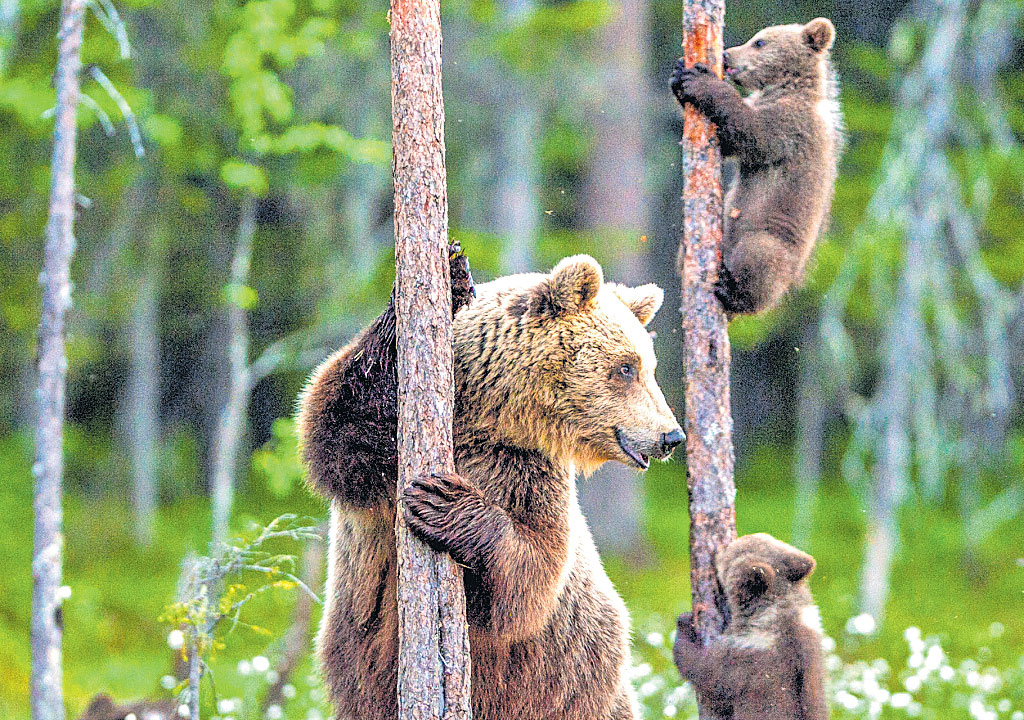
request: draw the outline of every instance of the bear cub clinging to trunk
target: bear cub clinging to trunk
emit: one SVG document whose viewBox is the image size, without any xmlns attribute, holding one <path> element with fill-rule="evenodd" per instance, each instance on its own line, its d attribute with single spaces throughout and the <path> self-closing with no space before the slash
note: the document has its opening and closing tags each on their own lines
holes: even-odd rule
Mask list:
<svg viewBox="0 0 1024 720">
<path fill-rule="evenodd" d="M 738 177 L 725 199 L 722 265 L 715 291 L 729 315 L 758 312 L 774 306 L 788 289 L 799 281 L 821 230 L 827 221 L 842 143 L 842 123 L 837 96 L 837 84 L 828 55 L 836 34 L 829 19 L 818 18 L 808 23 L 774 26 L 762 30 L 743 45 L 726 50 L 723 57 L 726 76 L 750 94 L 744 99 L 733 85 L 716 77 L 704 63 L 687 68 L 682 57 L 676 64 L 670 86 L 680 104 L 690 103 L 716 125 L 722 153 L 738 160 Z"/>
<path fill-rule="evenodd" d="M 693 684 L 701 702 L 717 716 L 741 720 L 826 720 L 829 711 L 825 700 L 820 618 L 805 581 L 816 565 L 813 557 L 766 534 L 755 534 L 738 538 L 716 556 L 717 576 L 725 594 L 731 617 L 723 633 L 708 645 L 702 647 L 694 631 L 692 613 L 680 615 L 673 655 L 681 675 Z"/>
</svg>

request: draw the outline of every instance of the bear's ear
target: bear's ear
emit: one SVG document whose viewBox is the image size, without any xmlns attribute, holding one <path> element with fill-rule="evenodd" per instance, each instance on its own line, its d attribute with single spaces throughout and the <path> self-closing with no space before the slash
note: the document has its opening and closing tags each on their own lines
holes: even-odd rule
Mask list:
<svg viewBox="0 0 1024 720">
<path fill-rule="evenodd" d="M 733 591 L 735 595 L 735 600 L 741 605 L 746 605 L 758 599 L 768 591 L 775 579 L 775 571 L 769 564 L 761 561 L 755 561 L 742 564 L 737 570 L 733 585 Z"/>
<path fill-rule="evenodd" d="M 835 38 L 835 29 L 832 22 L 828 18 L 819 17 L 806 24 L 803 29 L 803 36 L 806 43 L 816 52 L 823 52 L 831 48 Z"/>
<path fill-rule="evenodd" d="M 792 551 L 783 558 L 781 571 L 788 581 L 795 583 L 805 578 L 814 570 L 816 563 L 812 556 L 796 549 L 792 547 Z"/>
<path fill-rule="evenodd" d="M 662 305 L 664 298 L 664 291 L 654 283 L 632 288 L 617 284 L 612 285 L 615 293 L 637 318 L 642 325 L 646 327 L 653 318 Z"/>
<path fill-rule="evenodd" d="M 603 282 L 603 273 L 599 264 L 589 255 L 576 255 L 564 259 L 557 264 L 546 284 L 545 299 L 553 315 L 562 316 L 574 314 L 591 308 L 594 303 Z"/>
</svg>

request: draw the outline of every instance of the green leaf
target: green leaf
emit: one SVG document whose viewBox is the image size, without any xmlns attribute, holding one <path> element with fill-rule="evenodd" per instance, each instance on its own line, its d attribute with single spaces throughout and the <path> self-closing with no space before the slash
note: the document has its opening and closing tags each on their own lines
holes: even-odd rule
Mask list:
<svg viewBox="0 0 1024 720">
<path fill-rule="evenodd" d="M 247 190 L 255 195 L 263 195 L 268 190 L 268 181 L 266 172 L 262 167 L 250 164 L 234 159 L 228 159 L 221 165 L 220 176 L 223 182 L 232 189 Z"/>
<path fill-rule="evenodd" d="M 255 289 L 247 285 L 236 283 L 230 283 L 225 285 L 223 291 L 224 299 L 229 303 L 245 310 L 250 310 L 254 308 L 258 301 L 258 294 Z"/>
</svg>

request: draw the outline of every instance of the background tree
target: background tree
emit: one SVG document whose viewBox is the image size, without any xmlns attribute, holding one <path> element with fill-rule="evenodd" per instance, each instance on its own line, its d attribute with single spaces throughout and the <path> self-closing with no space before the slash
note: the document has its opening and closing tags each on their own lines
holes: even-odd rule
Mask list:
<svg viewBox="0 0 1024 720">
<path fill-rule="evenodd" d="M 51 174 L 51 187 L 43 269 L 39 279 L 43 288 L 42 309 L 38 335 L 39 381 L 37 395 L 36 459 L 32 471 L 36 479 L 34 503 L 35 529 L 32 569 L 33 582 L 31 635 L 32 651 L 31 703 L 33 720 L 64 720 L 61 604 L 62 600 L 63 528 L 62 488 L 63 452 L 62 448 L 67 360 L 64 339 L 64 317 L 71 303 L 70 265 L 74 242 L 76 131 L 76 113 L 80 96 L 79 75 L 81 68 L 80 56 L 84 25 L 85 1 L 67 0 L 62 6 L 55 82 L 57 93 Z"/>
</svg>

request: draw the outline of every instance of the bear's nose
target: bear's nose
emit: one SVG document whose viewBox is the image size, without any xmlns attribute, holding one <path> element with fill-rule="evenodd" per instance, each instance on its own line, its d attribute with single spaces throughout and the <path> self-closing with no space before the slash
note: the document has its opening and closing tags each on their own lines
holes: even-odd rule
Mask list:
<svg viewBox="0 0 1024 720">
<path fill-rule="evenodd" d="M 681 428 L 676 428 L 670 432 L 662 434 L 661 441 L 662 446 L 667 453 L 679 445 L 685 440 L 685 436 Z"/>
</svg>

